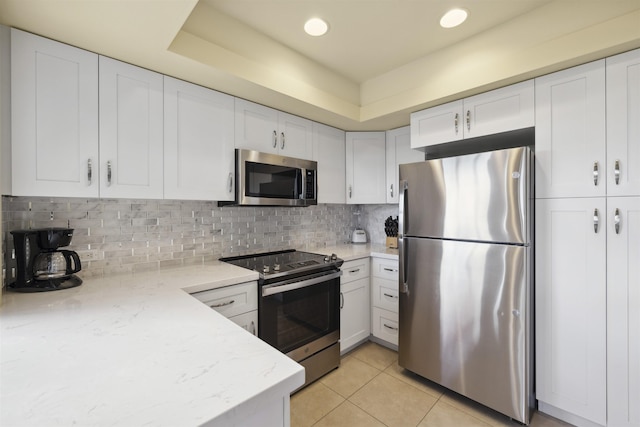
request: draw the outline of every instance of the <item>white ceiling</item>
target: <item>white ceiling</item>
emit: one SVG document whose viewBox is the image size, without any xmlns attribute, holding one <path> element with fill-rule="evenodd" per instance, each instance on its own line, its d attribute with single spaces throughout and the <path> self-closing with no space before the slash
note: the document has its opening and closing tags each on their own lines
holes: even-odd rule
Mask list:
<svg viewBox="0 0 640 427">
<path fill-rule="evenodd" d="M 634 48 L 640 47 L 640 0 L 7 0 L 0 0 L 0 23 L 19 28 L 244 98 L 348 130 L 384 130 L 408 124 L 410 112 L 465 96 Z M 438 24 L 441 14 L 453 6 L 464 7 L 469 11 L 469 19 L 457 29 L 441 29 Z M 312 16 L 320 16 L 329 22 L 330 29 L 325 37 L 314 38 L 302 33 L 303 21 Z"/>
</svg>

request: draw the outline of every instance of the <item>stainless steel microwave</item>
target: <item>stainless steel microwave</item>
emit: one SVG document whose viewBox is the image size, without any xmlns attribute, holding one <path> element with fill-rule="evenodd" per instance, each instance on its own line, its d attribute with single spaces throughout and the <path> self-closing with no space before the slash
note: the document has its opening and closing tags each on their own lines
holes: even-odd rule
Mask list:
<svg viewBox="0 0 640 427">
<path fill-rule="evenodd" d="M 317 205 L 317 162 L 243 149 L 235 149 L 236 186 L 235 202 L 219 202 L 220 206 L 228 205 L 247 206 L 304 206 Z"/>
</svg>

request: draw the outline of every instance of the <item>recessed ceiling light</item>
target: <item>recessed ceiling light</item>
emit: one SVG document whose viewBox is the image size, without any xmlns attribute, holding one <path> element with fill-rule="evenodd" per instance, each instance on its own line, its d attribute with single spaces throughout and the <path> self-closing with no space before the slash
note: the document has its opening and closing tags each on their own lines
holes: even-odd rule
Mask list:
<svg viewBox="0 0 640 427">
<path fill-rule="evenodd" d="M 304 24 L 304 29 L 306 33 L 312 36 L 322 36 L 327 32 L 328 28 L 328 24 L 323 20 L 319 18 L 311 18 Z"/>
<path fill-rule="evenodd" d="M 457 26 L 463 23 L 466 19 L 468 14 L 466 10 L 458 8 L 454 8 L 456 9 L 452 9 L 443 15 L 440 21 L 440 25 L 445 28 L 452 28 Z"/>
</svg>

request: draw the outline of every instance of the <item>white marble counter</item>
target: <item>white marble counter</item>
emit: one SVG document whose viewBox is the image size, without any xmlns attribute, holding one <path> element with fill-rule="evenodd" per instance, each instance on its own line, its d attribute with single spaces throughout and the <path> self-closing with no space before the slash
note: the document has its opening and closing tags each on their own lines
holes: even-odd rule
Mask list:
<svg viewBox="0 0 640 427">
<path fill-rule="evenodd" d="M 205 266 L 196 266 L 150 273 L 85 280 L 80 287 L 60 291 L 31 294 L 5 292 L 0 310 L 0 426 L 43 426 L 96 425 L 125 426 L 152 425 L 156 426 L 241 425 L 265 409 L 265 403 L 279 400 L 304 383 L 304 371 L 301 366 L 192 297 L 188 293 L 257 279 L 257 273 L 218 262 Z"/>
</svg>

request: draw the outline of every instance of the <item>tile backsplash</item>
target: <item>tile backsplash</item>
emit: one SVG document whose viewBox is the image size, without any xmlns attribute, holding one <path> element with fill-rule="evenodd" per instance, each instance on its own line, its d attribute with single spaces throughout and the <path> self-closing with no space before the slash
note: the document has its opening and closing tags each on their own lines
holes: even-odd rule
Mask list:
<svg viewBox="0 0 640 427">
<path fill-rule="evenodd" d="M 358 222 L 356 213 L 362 206 L 325 204 L 304 208 L 264 207 L 217 207 L 217 202 L 159 200 L 56 198 L 2 196 L 2 220 L 3 252 L 6 270 L 6 282 L 11 281 L 14 273 L 13 242 L 10 230 L 52 227 L 67 227 L 75 229 L 70 249 L 77 251 L 82 259 L 82 276 L 101 276 L 119 272 L 134 272 L 197 264 L 231 255 L 289 248 L 322 252 L 321 248 L 349 242 L 351 232 Z"/>
</svg>

